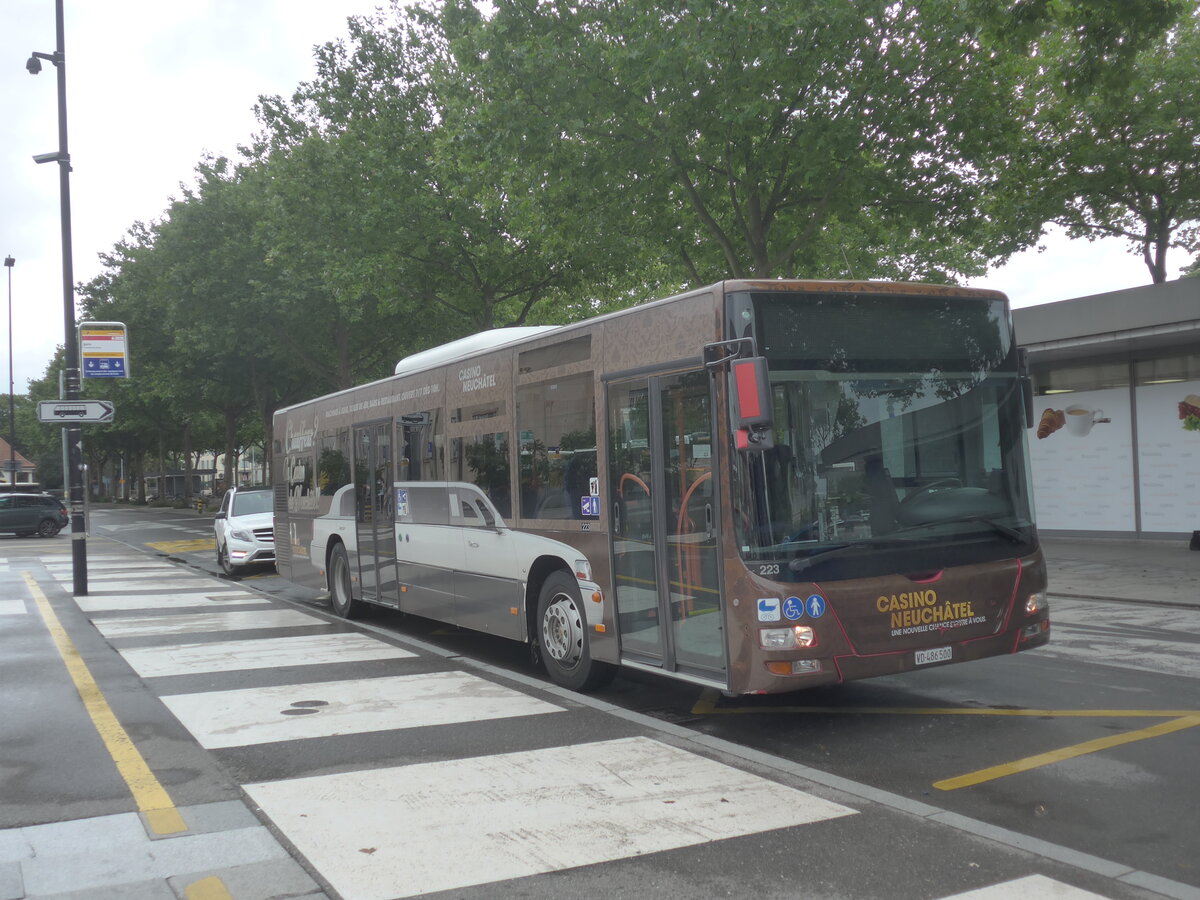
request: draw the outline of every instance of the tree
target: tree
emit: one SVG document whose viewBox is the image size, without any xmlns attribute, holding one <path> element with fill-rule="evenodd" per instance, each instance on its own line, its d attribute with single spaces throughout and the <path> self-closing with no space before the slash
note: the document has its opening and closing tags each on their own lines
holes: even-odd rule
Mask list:
<svg viewBox="0 0 1200 900">
<path fill-rule="evenodd" d="M 1029 49 L 1069 31 L 1081 52 L 1060 57 L 1058 74 L 1082 93 L 1169 23 L 1183 5 L 1177 0 L 1131 0 L 1125 3 L 1035 0 L 1018 8 L 994 0 L 779 4 L 708 0 L 666 6 L 647 0 L 502 0 L 488 19 L 468 0 L 448 0 L 442 16 L 461 67 L 476 72 L 491 101 L 482 129 L 516 143 L 532 134 L 548 134 L 597 173 L 583 179 L 606 186 L 615 203 L 623 203 L 627 227 L 670 253 L 669 266 L 695 284 L 721 277 L 813 276 L 918 278 L 938 281 L 973 272 L 1035 240 L 1044 218 L 993 215 L 1005 167 L 1020 145 L 1020 118 Z M 1087 63 L 1094 57 L 1111 63 L 1098 71 Z"/>
<path fill-rule="evenodd" d="M 354 248 L 341 258 L 342 304 L 368 293 L 404 322 L 391 332 L 410 352 L 473 331 L 533 321 L 554 299 L 605 284 L 611 272 L 628 267 L 633 251 L 624 232 L 592 220 L 567 172 L 546 170 L 547 157 L 534 146 L 519 156 L 499 150 L 482 123 L 490 95 L 477 89 L 450 50 L 439 20 L 423 10 L 395 7 L 395 18 L 352 19 L 349 46 L 330 44 L 318 51 L 318 77 L 300 88 L 290 105 L 275 99 L 262 106 L 268 131 L 257 147 L 260 156 L 285 165 L 324 164 L 324 180 L 304 185 L 319 218 L 338 227 L 323 226 L 319 240 Z M 293 256 L 308 242 L 285 249 Z M 289 236 L 281 231 L 280 251 Z"/>
<path fill-rule="evenodd" d="M 1167 252 L 1175 248 L 1194 256 L 1200 249 L 1200 99 L 1193 87 L 1200 79 L 1200 10 L 1194 10 L 1137 54 L 1128 78 L 1105 82 L 1096 92 L 1082 98 L 1064 88 L 1060 79 L 1043 77 L 1036 108 L 1029 121 L 1034 163 L 1030 170 L 1031 195 L 1062 206 L 1050 216 L 1076 238 L 1118 237 L 1126 239 L 1143 259 L 1154 284 L 1168 280 Z M 1070 41 L 1058 53 L 1074 52 Z"/>
</svg>

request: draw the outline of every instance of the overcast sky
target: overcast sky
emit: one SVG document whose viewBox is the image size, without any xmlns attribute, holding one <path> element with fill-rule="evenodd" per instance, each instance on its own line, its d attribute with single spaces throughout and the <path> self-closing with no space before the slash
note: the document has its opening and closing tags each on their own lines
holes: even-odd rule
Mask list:
<svg viewBox="0 0 1200 900">
<path fill-rule="evenodd" d="M 134 222 L 158 219 L 205 152 L 230 155 L 257 130 L 252 108 L 260 94 L 289 94 L 313 73 L 312 46 L 344 35 L 346 16 L 371 14 L 382 0 L 108 0 L 66 0 L 67 99 L 75 282 L 86 282 L 101 272 L 99 254 L 111 250 Z M 0 254 L 16 258 L 12 274 L 14 383 L 17 394 L 25 392 L 28 380 L 41 377 L 64 335 L 58 165 L 35 165 L 31 156 L 58 150 L 56 70 L 48 63 L 36 78 L 24 70 L 31 51 L 55 51 L 55 0 L 0 0 L 0 210 Z M 1074 242 L 1052 238 L 1046 253 L 1029 252 L 972 284 L 1004 290 L 1018 307 L 1140 285 L 1148 282 L 1146 267 L 1119 242 Z M 130 335 L 131 364 L 136 375 L 137 334 Z M 0 313 L 0 332 L 6 336 L 7 305 Z M 1171 278 L 1187 260 L 1171 259 Z"/>
</svg>

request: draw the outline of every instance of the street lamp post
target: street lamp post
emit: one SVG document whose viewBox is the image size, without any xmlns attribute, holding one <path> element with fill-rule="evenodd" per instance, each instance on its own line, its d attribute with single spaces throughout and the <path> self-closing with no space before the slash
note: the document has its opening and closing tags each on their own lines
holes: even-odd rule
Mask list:
<svg viewBox="0 0 1200 900">
<path fill-rule="evenodd" d="M 79 400 L 80 388 L 79 352 L 76 331 L 73 284 L 69 174 L 71 170 L 67 136 L 66 83 L 64 45 L 64 15 L 63 0 L 56 0 L 56 51 L 52 54 L 34 52 L 26 63 L 27 71 L 35 75 L 41 71 L 43 59 L 51 63 L 57 68 L 57 90 L 59 147 L 57 152 L 35 155 L 36 163 L 57 162 L 59 167 L 62 246 L 63 306 L 65 341 L 65 381 L 64 400 Z M 76 596 L 87 595 L 87 569 L 86 536 L 83 511 L 82 454 L 82 431 L 78 423 L 64 425 L 67 447 L 67 470 L 64 479 L 69 488 L 73 570 L 73 591 Z"/>
<path fill-rule="evenodd" d="M 9 366 L 9 396 L 10 452 L 8 466 L 10 487 L 15 489 L 17 468 L 15 458 L 15 441 L 16 437 L 13 362 L 12 296 L 12 271 L 16 260 L 10 255 L 5 257 L 4 264 L 8 271 L 8 344 Z"/>
</svg>

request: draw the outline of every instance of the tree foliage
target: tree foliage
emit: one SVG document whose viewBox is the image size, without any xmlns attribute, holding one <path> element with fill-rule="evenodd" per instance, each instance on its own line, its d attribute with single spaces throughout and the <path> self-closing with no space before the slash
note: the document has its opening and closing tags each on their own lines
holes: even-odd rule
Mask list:
<svg viewBox="0 0 1200 900">
<path fill-rule="evenodd" d="M 1126 239 L 1143 259 L 1153 282 L 1160 283 L 1168 279 L 1167 253 L 1172 247 L 1193 255 L 1200 251 L 1200 98 L 1194 88 L 1200 73 L 1200 10 L 1195 10 L 1137 52 L 1127 78 L 1106 81 L 1098 91 L 1081 98 L 1061 89 L 1058 84 L 1045 82 L 1028 124 L 1033 161 L 1027 183 L 1031 193 L 1040 192 L 1047 217 L 1065 227 L 1074 238 L 1116 237 Z M 1068 36 L 1056 51 L 1061 56 L 1079 53 L 1075 40 Z"/>
</svg>

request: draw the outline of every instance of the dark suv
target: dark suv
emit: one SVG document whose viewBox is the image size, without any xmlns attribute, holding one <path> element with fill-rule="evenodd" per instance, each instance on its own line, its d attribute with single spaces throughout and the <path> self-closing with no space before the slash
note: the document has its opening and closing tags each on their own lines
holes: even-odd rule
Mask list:
<svg viewBox="0 0 1200 900">
<path fill-rule="evenodd" d="M 61 501 L 49 494 L 41 493 L 11 493 L 0 495 L 0 532 L 16 534 L 22 536 L 36 534 L 41 537 L 53 537 L 69 524 L 69 514 Z"/>
</svg>

